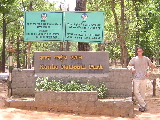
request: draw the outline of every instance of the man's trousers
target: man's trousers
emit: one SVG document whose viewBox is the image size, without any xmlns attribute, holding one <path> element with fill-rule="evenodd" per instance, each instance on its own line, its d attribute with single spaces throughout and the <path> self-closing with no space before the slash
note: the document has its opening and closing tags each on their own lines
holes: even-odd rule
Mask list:
<svg viewBox="0 0 160 120">
<path fill-rule="evenodd" d="M 140 106 L 145 107 L 146 105 L 145 101 L 143 100 L 145 100 L 145 96 L 146 88 L 147 80 L 134 80 L 136 79 L 133 80 L 134 84 L 133 82 L 134 87 L 133 85 L 134 94 L 136 98 L 137 99 Z"/>
</svg>

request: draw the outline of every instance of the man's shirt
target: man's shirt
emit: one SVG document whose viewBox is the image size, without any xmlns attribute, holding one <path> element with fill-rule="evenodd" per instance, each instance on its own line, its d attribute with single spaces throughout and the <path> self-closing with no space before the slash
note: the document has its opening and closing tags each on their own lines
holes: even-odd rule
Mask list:
<svg viewBox="0 0 160 120">
<path fill-rule="evenodd" d="M 134 68 L 136 71 L 136 73 L 134 75 L 134 79 L 141 80 L 142 80 L 146 79 L 145 75 L 147 71 L 148 66 L 151 66 L 152 64 L 151 60 L 147 57 L 145 56 L 141 57 L 143 58 L 138 58 L 138 56 L 137 56 L 135 57 L 134 57 L 130 60 L 129 65 L 134 66 Z"/>
</svg>

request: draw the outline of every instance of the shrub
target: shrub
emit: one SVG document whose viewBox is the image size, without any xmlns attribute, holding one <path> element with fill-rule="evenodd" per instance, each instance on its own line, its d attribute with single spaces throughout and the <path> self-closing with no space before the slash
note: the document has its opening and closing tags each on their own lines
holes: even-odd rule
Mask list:
<svg viewBox="0 0 160 120">
<path fill-rule="evenodd" d="M 35 90 L 38 91 L 97 91 L 98 93 L 98 98 L 100 98 L 101 99 L 106 97 L 108 89 L 107 88 L 105 84 L 104 83 L 100 83 L 99 86 L 95 86 L 93 85 L 89 82 L 88 82 L 85 84 L 81 84 L 79 80 L 74 80 L 69 82 L 65 84 L 64 85 L 63 81 L 60 80 L 57 82 L 54 80 L 49 81 L 48 78 L 49 77 L 46 77 L 42 78 L 37 78 L 36 82 L 36 86 Z"/>
</svg>

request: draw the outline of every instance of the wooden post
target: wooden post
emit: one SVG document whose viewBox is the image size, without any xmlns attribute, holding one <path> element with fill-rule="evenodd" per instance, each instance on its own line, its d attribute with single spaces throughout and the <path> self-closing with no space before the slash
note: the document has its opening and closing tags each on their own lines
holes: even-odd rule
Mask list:
<svg viewBox="0 0 160 120">
<path fill-rule="evenodd" d="M 153 96 L 156 96 L 156 79 L 154 79 L 153 82 Z"/>
<path fill-rule="evenodd" d="M 28 62 L 27 65 L 27 69 L 31 69 L 30 57 L 30 53 L 31 49 L 30 51 L 31 46 L 31 42 L 28 42 L 28 51 L 27 49 L 28 53 L 28 55 L 27 59 L 28 57 L 27 62 Z"/>
<path fill-rule="evenodd" d="M 31 65 L 30 60 L 31 62 L 30 58 L 31 48 L 31 42 L 28 42 L 28 46 L 27 50 L 28 48 L 27 53 L 28 51 L 27 60 L 27 69 L 31 69 Z M 29 10 L 32 11 L 33 10 L 32 7 L 32 1 L 30 1 L 30 3 Z"/>
<path fill-rule="evenodd" d="M 66 42 L 66 51 L 69 51 L 70 43 L 71 42 Z"/>
<path fill-rule="evenodd" d="M 13 43 L 11 42 L 6 49 L 7 51 L 8 53 L 9 51 L 9 80 L 7 81 L 8 87 L 8 97 L 11 97 L 12 95 L 12 89 L 11 85 L 12 81 L 12 75 L 11 77 L 12 73 L 11 75 L 12 71 L 13 62 L 13 58 L 12 54 L 15 50 L 13 46 Z"/>
</svg>

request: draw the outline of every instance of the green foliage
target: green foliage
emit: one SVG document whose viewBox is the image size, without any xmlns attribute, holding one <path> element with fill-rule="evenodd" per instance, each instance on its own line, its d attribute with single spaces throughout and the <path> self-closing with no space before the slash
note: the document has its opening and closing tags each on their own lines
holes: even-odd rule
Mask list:
<svg viewBox="0 0 160 120">
<path fill-rule="evenodd" d="M 13 4 L 15 0 L 1 0 L 0 3 L 0 13 L 7 13 L 8 14 L 9 13 L 9 9 L 10 9 L 12 4 Z"/>
<path fill-rule="evenodd" d="M 84 85 L 82 85 L 82 90 L 80 91 L 97 91 L 97 90 L 96 86 L 92 85 L 92 84 L 88 82 Z"/>
<path fill-rule="evenodd" d="M 105 84 L 104 83 L 100 83 L 99 86 L 95 86 L 93 85 L 89 82 L 88 82 L 85 84 L 81 84 L 79 80 L 74 80 L 69 82 L 65 84 L 64 84 L 62 80 L 57 81 L 57 82 L 54 80 L 47 80 L 50 78 L 46 77 L 42 77 L 44 78 L 37 78 L 36 82 L 36 86 L 35 90 L 38 91 L 97 91 L 98 93 L 98 98 L 100 98 L 101 99 L 106 97 L 107 96 L 107 92 L 108 90 Z"/>
<path fill-rule="evenodd" d="M 123 2 L 125 2 L 124 11 L 125 17 L 124 22 L 125 28 L 124 32 L 126 45 L 128 49 L 128 54 L 129 59 L 135 55 L 135 48 L 137 44 L 142 46 L 145 50 L 144 55 L 151 58 L 155 58 L 157 61 L 160 60 L 160 30 L 159 25 L 160 27 L 160 4 L 159 0 L 140 0 L 140 2 L 137 0 L 128 0 Z M 19 51 L 15 51 L 13 54 L 15 64 L 17 61 L 17 57 L 18 53 L 20 57 L 20 64 L 26 66 L 27 62 L 27 49 L 28 47 L 27 42 L 23 42 L 24 36 L 24 11 L 55 11 L 59 9 L 54 7 L 55 3 L 53 2 L 51 3 L 46 0 L 1 0 L 0 3 L 0 13 L 5 13 L 5 18 L 7 30 L 6 31 L 6 36 L 5 40 L 6 42 L 6 47 L 10 41 L 14 42 L 14 46 L 17 50 L 17 43 L 19 43 Z M 114 61 L 121 58 L 121 48 L 116 33 L 116 24 L 114 20 L 115 19 L 112 10 L 111 4 L 111 0 L 87 0 L 87 11 L 105 11 L 104 37 L 104 41 L 105 41 L 102 45 L 104 51 L 109 51 L 110 55 L 109 54 L 110 60 Z M 34 51 L 59 51 L 60 43 L 56 42 L 32 42 L 31 44 L 30 55 L 31 59 L 30 64 L 33 60 L 33 55 Z M 118 24 L 120 24 L 121 18 L 121 8 L 120 1 L 115 0 L 115 10 L 118 18 Z M 91 47 L 90 51 L 97 51 L 99 46 L 95 43 L 90 43 Z M 70 43 L 70 51 L 77 51 L 77 43 Z M 0 14 L 0 30 L 2 31 L 3 28 L 3 23 L 2 14 Z M 2 48 L 5 47 L 0 44 L 0 53 L 2 53 Z M 3 32 L 0 32 L 0 40 L 3 36 Z M 67 47 L 63 44 L 63 51 Z M 5 57 L 1 55 L 0 58 Z M 0 42 L 2 43 L 2 39 Z"/>
<path fill-rule="evenodd" d="M 107 94 L 106 93 L 108 90 L 105 85 L 104 83 L 100 83 L 100 85 L 101 86 L 97 87 L 97 90 L 99 98 L 104 98 Z"/>
<path fill-rule="evenodd" d="M 66 84 L 65 85 L 64 87 L 65 91 L 81 91 L 81 85 L 79 81 L 74 81 L 76 80 L 72 81 Z"/>
</svg>

